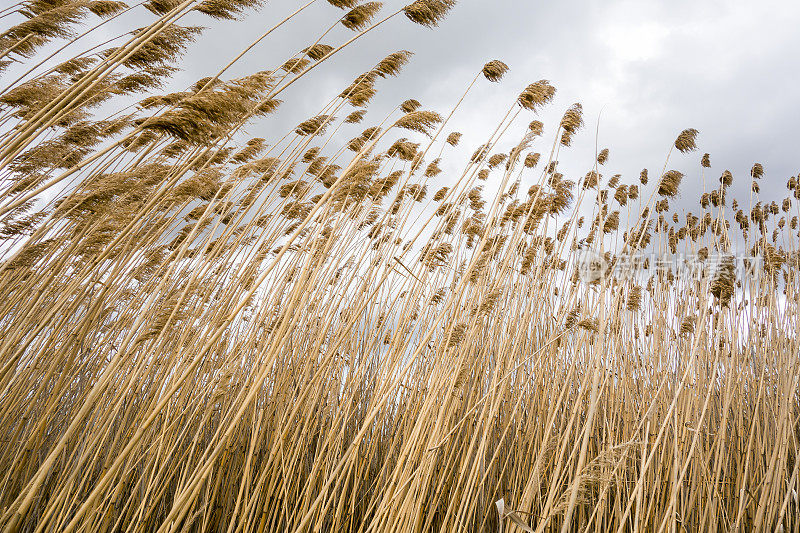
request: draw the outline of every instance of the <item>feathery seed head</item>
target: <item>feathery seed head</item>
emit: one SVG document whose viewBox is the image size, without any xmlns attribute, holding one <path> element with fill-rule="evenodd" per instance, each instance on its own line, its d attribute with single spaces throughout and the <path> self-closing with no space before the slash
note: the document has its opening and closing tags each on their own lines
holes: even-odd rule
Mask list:
<svg viewBox="0 0 800 533">
<path fill-rule="evenodd" d="M 682 321 L 680 326 L 679 335 L 689 335 L 693 334 L 695 327 L 695 323 L 698 317 L 694 316 L 686 316 Z"/>
<path fill-rule="evenodd" d="M 404 7 L 403 11 L 407 18 L 413 22 L 429 28 L 436 27 L 446 15 L 449 10 L 453 8 L 456 4 L 456 0 L 417 0 L 412 3 Z"/>
<path fill-rule="evenodd" d="M 299 57 L 297 58 L 292 58 L 286 61 L 280 68 L 288 73 L 298 73 L 305 69 L 310 63 L 310 59 Z"/>
<path fill-rule="evenodd" d="M 501 80 L 504 75 L 508 70 L 508 66 L 504 62 L 497 60 L 492 60 L 484 65 L 482 72 L 486 79 L 492 82 L 497 82 Z"/>
<path fill-rule="evenodd" d="M 432 178 L 436 176 L 442 172 L 441 168 L 438 165 L 440 158 L 436 158 L 428 165 L 423 175 L 427 178 Z"/>
<path fill-rule="evenodd" d="M 88 6 L 88 10 L 97 16 L 103 18 L 111 17 L 120 13 L 129 7 L 128 5 L 123 2 L 115 0 L 93 0 Z"/>
<path fill-rule="evenodd" d="M 415 99 L 409 99 L 405 101 L 400 105 L 400 110 L 405 113 L 409 113 L 417 110 L 421 107 L 421 103 Z"/>
<path fill-rule="evenodd" d="M 527 86 L 518 97 L 518 103 L 524 108 L 528 110 L 535 111 L 540 107 L 551 101 L 555 95 L 556 89 L 550 84 L 548 80 L 541 80 Z"/>
<path fill-rule="evenodd" d="M 366 110 L 358 110 L 351 113 L 345 118 L 344 122 L 350 124 L 358 123 L 362 121 L 366 113 Z"/>
<path fill-rule="evenodd" d="M 372 1 L 356 6 L 343 16 L 341 20 L 342 25 L 351 30 L 356 31 L 362 30 L 369 26 L 370 22 L 382 7 L 382 3 Z"/>
<path fill-rule="evenodd" d="M 448 190 L 449 192 L 449 187 L 443 187 L 437 191 L 434 195 L 432 200 L 437 202 L 443 200 L 447 194 Z"/>
<path fill-rule="evenodd" d="M 575 103 L 568 109 L 562 118 L 560 124 L 562 131 L 561 144 L 565 146 L 570 146 L 572 137 L 583 124 L 582 111 L 582 105 L 579 103 Z"/>
<path fill-rule="evenodd" d="M 314 134 L 314 135 L 323 133 L 326 126 L 335 118 L 329 115 L 319 115 L 305 121 L 298 125 L 295 131 L 298 135 L 305 136 Z"/>
<path fill-rule="evenodd" d="M 403 66 L 405 66 L 413 55 L 413 52 L 402 50 L 391 54 L 390 54 L 380 61 L 373 70 L 377 75 L 383 78 L 390 76 L 395 76 L 401 72 Z"/>
<path fill-rule="evenodd" d="M 699 132 L 693 128 L 688 128 L 690 129 L 683 130 L 676 139 L 674 145 L 680 152 L 685 153 L 692 151 L 696 149 L 696 137 Z"/>
<path fill-rule="evenodd" d="M 538 164 L 541 154 L 539 153 L 528 153 L 525 158 L 524 163 L 525 168 L 534 168 Z"/>
<path fill-rule="evenodd" d="M 629 311 L 638 311 L 641 305 L 642 289 L 640 286 L 636 285 L 629 290 L 627 301 L 626 304 L 626 309 Z"/>
<path fill-rule="evenodd" d="M 454 147 L 457 146 L 462 136 L 463 135 L 459 132 L 452 132 L 447 136 L 446 140 L 447 144 L 448 144 Z"/>
<path fill-rule="evenodd" d="M 400 128 L 418 132 L 430 136 L 433 128 L 438 124 L 442 122 L 442 117 L 435 111 L 415 111 L 408 113 L 396 121 L 394 126 Z"/>
<path fill-rule="evenodd" d="M 328 3 L 337 8 L 342 9 L 350 9 L 358 5 L 358 0 L 327 0 Z"/>
<path fill-rule="evenodd" d="M 305 48 L 303 51 L 309 58 L 315 61 L 319 61 L 332 52 L 334 49 L 332 46 L 324 44 L 319 43 L 309 47 Z"/>
<path fill-rule="evenodd" d="M 203 0 L 193 9 L 213 18 L 223 20 L 232 20 L 244 10 L 259 7 L 263 2 L 263 0 Z"/>
<path fill-rule="evenodd" d="M 669 197 L 675 197 L 678 193 L 679 186 L 683 177 L 682 173 L 676 170 L 670 170 L 663 175 L 659 183 L 658 194 Z"/>
<path fill-rule="evenodd" d="M 447 340 L 447 348 L 453 348 L 459 345 L 464 339 L 467 328 L 467 324 L 463 323 L 459 323 L 453 327 Z"/>
</svg>

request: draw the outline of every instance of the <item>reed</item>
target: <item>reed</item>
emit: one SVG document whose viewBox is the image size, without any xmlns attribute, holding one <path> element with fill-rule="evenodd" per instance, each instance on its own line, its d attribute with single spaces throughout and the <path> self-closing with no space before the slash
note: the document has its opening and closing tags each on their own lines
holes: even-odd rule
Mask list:
<svg viewBox="0 0 800 533">
<path fill-rule="evenodd" d="M 525 86 L 454 175 L 450 169 L 463 136 L 448 125 L 476 84 L 501 82 L 509 67 L 498 59 L 479 65 L 451 109 L 440 114 L 411 98 L 381 112 L 379 121 L 359 127 L 382 82 L 399 75 L 412 54 L 404 49 L 380 59 L 316 112 L 283 134 L 245 138 L 244 129 L 256 118 L 279 113 L 295 82 L 387 23 L 436 27 L 456 4 L 453 0 L 418 0 L 386 14 L 381 3 L 331 0 L 331 27 L 273 68 L 232 79 L 223 75 L 235 62 L 314 2 L 303 3 L 220 69 L 179 92 L 159 93 L 179 58 L 203 30 L 177 24 L 191 11 L 215 19 L 235 19 L 262 6 L 256 0 L 149 0 L 130 6 L 116 0 L 27 0 L 0 10 L 10 25 L 0 36 L 0 69 L 22 62 L 21 74 L 0 93 L 0 524 L 4 531 L 484 531 L 800 531 L 798 492 L 798 355 L 799 177 L 790 177 L 781 203 L 758 198 L 764 166 L 753 165 L 749 199 L 732 198 L 733 173 L 712 180 L 710 154 L 698 156 L 699 132 L 691 128 L 679 133 L 662 167 L 635 180 L 602 174 L 613 153 L 605 147 L 582 178 L 567 178 L 558 169 L 584 124 L 582 105 L 571 105 L 549 135 L 532 113 L 552 104 L 556 88 L 544 79 Z M 80 42 L 105 20 L 146 8 L 152 22 L 62 62 L 46 45 Z M 704 185 L 691 213 L 680 185 L 692 179 Z M 669 170 L 676 160 L 697 157 L 695 174 Z M 339 24 L 353 33 L 340 42 L 322 43 Z M 121 112 L 100 117 L 100 104 L 119 101 Z"/>
</svg>

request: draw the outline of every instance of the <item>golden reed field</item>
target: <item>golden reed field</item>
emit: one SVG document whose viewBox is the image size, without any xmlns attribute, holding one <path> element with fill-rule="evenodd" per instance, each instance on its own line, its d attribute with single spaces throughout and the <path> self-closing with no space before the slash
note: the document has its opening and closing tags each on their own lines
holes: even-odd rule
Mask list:
<svg viewBox="0 0 800 533">
<path fill-rule="evenodd" d="M 431 110 L 412 99 L 364 115 L 377 90 L 392 84 L 412 55 L 404 49 L 376 61 L 315 113 L 287 131 L 264 130 L 267 138 L 245 136 L 249 123 L 286 112 L 295 83 L 389 25 L 439 26 L 456 0 L 417 0 L 394 11 L 376 1 L 325 0 L 331 28 L 273 67 L 233 79 L 225 67 L 172 94 L 160 89 L 203 33 L 184 19 L 218 22 L 256 16 L 260 0 L 9 0 L 0 10 L 0 315 L 0 529 L 10 532 L 178 531 L 253 532 L 535 531 L 590 532 L 800 531 L 798 397 L 799 177 L 779 177 L 785 200 L 760 200 L 763 166 L 756 162 L 749 175 L 714 172 L 693 128 L 678 132 L 665 162 L 630 179 L 603 174 L 609 151 L 603 148 L 582 176 L 564 176 L 558 169 L 577 133 L 588 135 L 579 103 L 559 111 L 564 117 L 545 131 L 536 113 L 550 104 L 556 90 L 547 80 L 532 80 L 483 134 L 485 143 L 456 158 L 462 134 L 447 125 L 478 87 L 501 83 L 508 66 L 476 57 L 476 69 L 448 109 Z M 134 11 L 147 22 L 110 43 L 80 47 L 97 27 Z M 256 44 L 281 47 L 273 31 L 289 25 L 313 0 L 265 31 Z M 702 184 L 702 197 L 680 195 L 688 180 Z M 672 168 L 689 159 L 696 170 L 689 176 Z M 56 52 L 65 46 L 83 51 L 66 60 Z M 733 180 L 751 192 L 734 199 Z"/>
</svg>

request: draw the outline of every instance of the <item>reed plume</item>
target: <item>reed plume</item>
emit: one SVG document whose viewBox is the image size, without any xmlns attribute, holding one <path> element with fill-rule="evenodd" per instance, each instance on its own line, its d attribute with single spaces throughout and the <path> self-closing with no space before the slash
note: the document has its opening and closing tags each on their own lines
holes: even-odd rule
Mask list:
<svg viewBox="0 0 800 533">
<path fill-rule="evenodd" d="M 184 16 L 215 21 L 243 19 L 263 7 L 258 0 L 150 0 L 131 6 L 115 0 L 27 0 L 10 9 L 19 22 L 0 36 L 0 59 L 29 69 L 1 92 L 0 165 L 0 525 L 6 531 L 503 531 L 798 530 L 798 340 L 792 329 L 798 318 L 798 176 L 788 177 L 783 197 L 772 198 L 774 179 L 756 162 L 744 199 L 729 170 L 689 202 L 694 176 L 677 171 L 698 147 L 697 129 L 679 133 L 659 177 L 619 175 L 606 147 L 575 171 L 571 145 L 584 134 L 584 108 L 574 103 L 549 130 L 537 114 L 553 104 L 556 88 L 544 79 L 524 86 L 489 131 L 453 132 L 452 116 L 468 111 L 472 87 L 502 82 L 509 67 L 499 59 L 475 65 L 463 95 L 448 112 L 437 112 L 414 98 L 398 98 L 387 105 L 375 95 L 413 59 L 410 50 L 378 55 L 354 72 L 336 62 L 337 53 L 385 24 L 441 25 L 456 3 L 451 0 L 416 0 L 380 18 L 381 3 L 327 0 L 331 28 L 263 70 L 230 78 L 226 69 L 295 15 L 268 30 L 222 68 L 172 92 L 160 92 L 202 30 L 177 24 Z M 294 111 L 291 90 L 326 62 L 350 83 L 282 132 L 270 116 Z M 45 54 L 46 45 L 85 40 L 87 30 L 134 9 L 149 20 L 89 54 L 58 60 Z M 698 171 L 703 185 L 711 155 L 703 154 Z M 339 24 L 352 32 L 336 43 Z M 122 111 L 104 117 L 111 103 Z"/>
</svg>

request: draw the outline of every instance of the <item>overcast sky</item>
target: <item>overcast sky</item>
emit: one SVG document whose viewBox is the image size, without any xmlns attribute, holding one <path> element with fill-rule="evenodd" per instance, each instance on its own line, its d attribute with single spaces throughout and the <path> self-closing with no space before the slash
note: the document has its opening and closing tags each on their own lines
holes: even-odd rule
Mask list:
<svg viewBox="0 0 800 533">
<path fill-rule="evenodd" d="M 556 99 L 542 115 L 550 141 L 561 113 L 575 101 L 584 105 L 586 126 L 570 151 L 560 155 L 562 172 L 577 179 L 591 166 L 600 114 L 598 144 L 612 151 L 604 174 L 621 173 L 630 182 L 644 166 L 658 173 L 675 136 L 687 126 L 700 130 L 698 153 L 674 156 L 670 166 L 686 171 L 689 178 L 699 175 L 699 159 L 703 152 L 711 153 L 711 179 L 716 180 L 725 168 L 731 170 L 744 191 L 749 190 L 748 170 L 756 160 L 766 167 L 764 183 L 783 188 L 788 177 L 800 171 L 797 130 L 800 108 L 797 89 L 800 84 L 800 3 L 769 1 L 695 1 L 643 2 L 631 0 L 552 2 L 462 0 L 437 30 L 427 30 L 398 16 L 295 86 L 277 118 L 250 130 L 250 134 L 270 137 L 314 114 L 355 76 L 392 51 L 407 49 L 417 54 L 399 77 L 383 81 L 368 119 L 379 120 L 388 109 L 407 98 L 416 97 L 425 107 L 446 113 L 460 96 L 476 72 L 488 60 L 499 59 L 510 65 L 510 71 L 500 85 L 481 80 L 453 120 L 453 128 L 465 133 L 465 148 L 480 145 L 525 84 L 545 78 L 558 88 Z M 245 21 L 214 23 L 205 17 L 197 21 L 210 27 L 187 57 L 186 68 L 177 81 L 178 86 L 212 73 L 260 33 L 290 13 L 302 2 L 271 0 L 260 12 L 249 14 Z M 254 49 L 230 72 L 234 76 L 272 67 L 311 42 L 341 13 L 321 0 Z M 323 41 L 334 45 L 352 34 L 341 27 Z M 694 198 L 691 181 L 687 180 L 682 196 Z M 385 2 L 385 14 L 403 3 Z M 447 161 L 448 165 L 461 166 L 464 161 Z"/>
<path fill-rule="evenodd" d="M 635 181 L 642 167 L 657 175 L 678 132 L 691 126 L 700 130 L 698 153 L 673 156 L 669 166 L 686 172 L 682 194 L 683 202 L 696 202 L 701 153 L 710 152 L 712 167 L 706 178 L 715 181 L 725 168 L 734 172 L 737 196 L 749 191 L 748 170 L 756 160 L 766 167 L 762 195 L 782 199 L 787 178 L 800 172 L 797 126 L 800 115 L 800 100 L 796 95 L 800 80 L 800 4 L 784 1 L 707 0 L 658 2 L 623 0 L 556 2 L 461 0 L 437 30 L 425 29 L 399 15 L 301 80 L 284 96 L 285 103 L 276 116 L 252 126 L 247 133 L 275 140 L 304 119 L 316 114 L 354 78 L 389 53 L 404 48 L 416 53 L 400 77 L 381 81 L 366 121 L 353 129 L 353 136 L 366 126 L 378 122 L 403 99 L 418 98 L 424 107 L 446 114 L 484 63 L 497 58 L 510 65 L 510 71 L 499 85 L 481 79 L 452 120 L 452 129 L 464 132 L 461 151 L 446 157 L 442 167 L 453 174 L 463 167 L 467 153 L 483 142 L 526 84 L 545 78 L 558 88 L 555 101 L 537 117 L 529 113 L 520 120 L 521 128 L 534 117 L 545 121 L 545 137 L 534 150 L 546 152 L 561 114 L 575 101 L 584 105 L 586 125 L 570 150 L 559 155 L 560 169 L 568 178 L 577 179 L 591 168 L 596 144 L 610 149 L 611 157 L 603 172 L 607 176 L 620 172 L 626 182 Z M 299 1 L 269 0 L 260 11 L 247 13 L 242 20 L 218 22 L 196 13 L 180 21 L 209 27 L 186 56 L 181 71 L 166 90 L 180 90 L 202 77 L 213 74 L 260 34 L 303 4 Z M 275 67 L 313 41 L 343 13 L 319 0 L 251 51 L 226 76 L 237 76 Z M 138 15 L 105 26 L 91 37 L 98 42 L 153 18 L 140 9 Z M 322 41 L 336 46 L 353 33 L 340 26 Z M 404 3 L 389 0 L 381 13 L 389 14 Z M 513 133 L 506 142 L 514 145 L 520 135 Z"/>
</svg>

